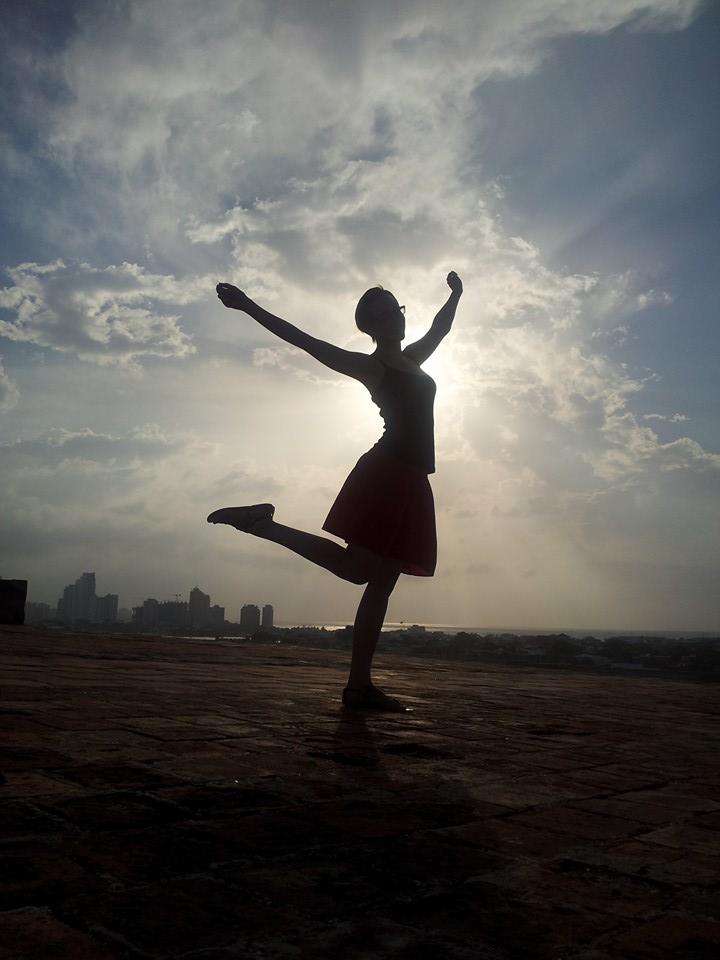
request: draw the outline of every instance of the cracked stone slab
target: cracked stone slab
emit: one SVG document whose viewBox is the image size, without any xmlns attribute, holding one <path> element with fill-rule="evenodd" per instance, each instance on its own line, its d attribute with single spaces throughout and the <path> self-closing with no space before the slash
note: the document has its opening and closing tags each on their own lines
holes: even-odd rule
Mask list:
<svg viewBox="0 0 720 960">
<path fill-rule="evenodd" d="M 716 956 L 720 947 L 716 901 L 720 870 L 716 687 L 673 679 L 587 675 L 542 669 L 418 660 L 378 652 L 378 682 L 416 708 L 412 715 L 347 715 L 339 702 L 348 664 L 347 650 L 49 631 L 0 627 L 0 672 L 5 678 L 0 723 L 0 960 L 39 956 L 63 960 L 225 960 L 254 957 L 266 960 L 524 960 L 646 960 Z"/>
</svg>

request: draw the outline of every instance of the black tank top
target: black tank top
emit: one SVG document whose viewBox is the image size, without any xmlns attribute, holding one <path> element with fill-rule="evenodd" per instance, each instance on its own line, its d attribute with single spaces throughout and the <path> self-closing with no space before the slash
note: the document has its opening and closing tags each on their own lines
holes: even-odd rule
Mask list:
<svg viewBox="0 0 720 960">
<path fill-rule="evenodd" d="M 383 435 L 375 445 L 403 462 L 419 467 L 428 474 L 435 472 L 434 449 L 434 426 L 433 409 L 436 387 L 435 381 L 418 366 L 417 373 L 402 371 L 383 363 L 386 371 L 371 397 L 378 407 L 385 424 Z"/>
</svg>

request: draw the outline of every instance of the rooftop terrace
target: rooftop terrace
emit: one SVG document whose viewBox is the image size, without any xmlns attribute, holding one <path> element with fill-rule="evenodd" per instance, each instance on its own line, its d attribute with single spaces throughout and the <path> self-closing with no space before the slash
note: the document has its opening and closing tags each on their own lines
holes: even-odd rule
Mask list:
<svg viewBox="0 0 720 960">
<path fill-rule="evenodd" d="M 697 960 L 720 956 L 720 788 L 717 686 L 651 677 L 619 677 L 378 655 L 376 681 L 414 708 L 411 714 L 351 715 L 340 707 L 347 657 L 334 651 L 239 642 L 105 636 L 0 626 L 0 958 L 91 960 L 150 958 L 301 960 L 422 960 L 672 958 Z"/>
</svg>

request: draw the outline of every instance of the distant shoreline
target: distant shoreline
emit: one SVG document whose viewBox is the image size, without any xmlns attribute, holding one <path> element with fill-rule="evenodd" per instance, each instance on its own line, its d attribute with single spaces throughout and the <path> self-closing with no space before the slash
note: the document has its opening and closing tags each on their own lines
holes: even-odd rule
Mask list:
<svg viewBox="0 0 720 960">
<path fill-rule="evenodd" d="M 643 637 L 672 640 L 687 639 L 709 639 L 718 637 L 720 630 L 710 631 L 631 630 L 617 629 L 613 630 L 583 629 L 562 627 L 552 628 L 529 628 L 496 626 L 492 627 L 480 627 L 408 622 L 386 621 L 382 628 L 382 632 L 392 632 L 418 626 L 423 627 L 429 633 L 441 632 L 451 636 L 460 633 L 487 635 L 506 635 L 539 637 L 564 635 L 577 639 L 589 638 L 608 639 L 620 636 L 625 637 Z M 334 630 L 342 629 L 353 622 L 296 622 L 277 621 L 274 626 L 281 629 L 304 628 Z"/>
</svg>

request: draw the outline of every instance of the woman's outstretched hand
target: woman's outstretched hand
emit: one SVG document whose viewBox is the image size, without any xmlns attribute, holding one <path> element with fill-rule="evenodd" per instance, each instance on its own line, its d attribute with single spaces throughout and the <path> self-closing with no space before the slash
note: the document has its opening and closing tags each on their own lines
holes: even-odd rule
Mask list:
<svg viewBox="0 0 720 960">
<path fill-rule="evenodd" d="M 451 271 L 446 278 L 450 288 L 453 293 L 462 294 L 463 292 L 463 285 L 461 280 L 455 271 Z"/>
<path fill-rule="evenodd" d="M 227 283 L 219 283 L 216 287 L 217 296 L 226 307 L 242 310 L 246 310 L 247 306 L 252 303 L 249 297 L 242 291 L 234 285 Z"/>
</svg>

